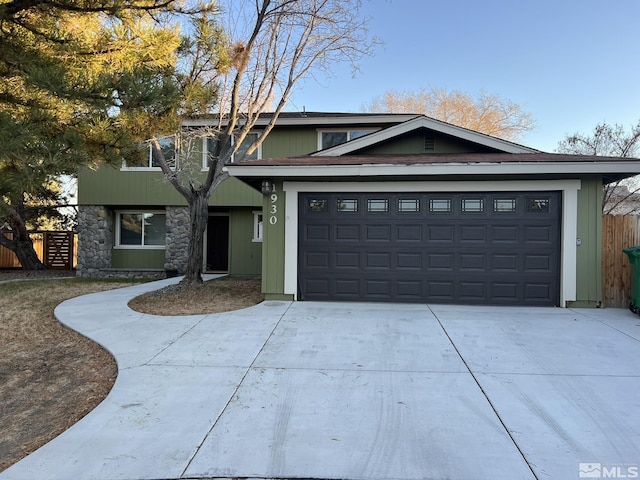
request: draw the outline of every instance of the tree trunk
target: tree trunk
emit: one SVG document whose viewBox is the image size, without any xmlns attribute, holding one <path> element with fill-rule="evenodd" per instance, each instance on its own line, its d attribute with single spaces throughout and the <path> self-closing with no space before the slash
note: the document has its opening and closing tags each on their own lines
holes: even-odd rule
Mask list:
<svg viewBox="0 0 640 480">
<path fill-rule="evenodd" d="M 19 239 L 14 243 L 15 247 L 14 251 L 24 270 L 43 270 L 47 267 L 41 262 L 36 253 L 33 246 L 33 243 L 28 234 L 26 240 Z"/>
<path fill-rule="evenodd" d="M 208 198 L 206 191 L 198 190 L 193 193 L 189 201 L 190 217 L 190 228 L 188 250 L 188 259 L 185 274 L 181 283 L 185 284 L 202 283 L 202 271 L 204 250 L 203 246 L 204 232 L 207 226 L 208 214 Z"/>
<path fill-rule="evenodd" d="M 21 264 L 24 270 L 43 270 L 47 268 L 39 259 L 34 249 L 33 244 L 28 232 L 25 221 L 23 217 L 24 211 L 23 199 L 19 197 L 12 200 L 12 207 L 7 215 L 6 220 L 11 229 L 12 239 L 10 239 L 2 233 L 0 233 L 0 244 L 14 252 Z"/>
</svg>

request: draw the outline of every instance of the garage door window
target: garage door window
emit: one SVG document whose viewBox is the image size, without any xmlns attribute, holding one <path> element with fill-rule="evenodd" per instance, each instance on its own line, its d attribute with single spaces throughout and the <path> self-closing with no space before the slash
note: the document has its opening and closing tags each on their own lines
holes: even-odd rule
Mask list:
<svg viewBox="0 0 640 480">
<path fill-rule="evenodd" d="M 377 213 L 384 213 L 389 212 L 389 199 L 369 199 L 367 207 L 368 212 Z"/>
<path fill-rule="evenodd" d="M 527 213 L 549 213 L 549 198 L 528 198 L 527 201 Z"/>
<path fill-rule="evenodd" d="M 429 211 L 433 213 L 450 213 L 452 210 L 452 204 L 451 199 L 429 199 Z"/>
<path fill-rule="evenodd" d="M 484 199 L 462 199 L 461 208 L 462 212 L 467 213 L 482 213 L 484 210 Z"/>
<path fill-rule="evenodd" d="M 517 207 L 516 199 L 494 199 L 493 211 L 497 213 L 512 213 L 516 212 L 516 205 Z"/>
<path fill-rule="evenodd" d="M 328 212 L 328 201 L 325 199 L 309 199 L 307 205 L 307 210 L 310 212 Z"/>
<path fill-rule="evenodd" d="M 420 199 L 398 199 L 398 212 L 420 212 Z"/>
<path fill-rule="evenodd" d="M 337 212 L 358 212 L 358 199 L 337 199 Z"/>
</svg>

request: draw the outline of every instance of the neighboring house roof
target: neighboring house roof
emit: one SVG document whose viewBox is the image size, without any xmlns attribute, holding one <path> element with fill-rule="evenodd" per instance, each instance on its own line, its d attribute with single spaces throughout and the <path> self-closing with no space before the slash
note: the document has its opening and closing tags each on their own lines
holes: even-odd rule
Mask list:
<svg viewBox="0 0 640 480">
<path fill-rule="evenodd" d="M 361 149 L 418 129 L 427 129 L 444 134 L 507 153 L 535 153 L 540 151 L 478 132 L 434 119 L 426 116 L 420 115 L 404 122 L 336 146 L 314 153 L 317 156 L 340 156 L 355 152 Z"/>
</svg>

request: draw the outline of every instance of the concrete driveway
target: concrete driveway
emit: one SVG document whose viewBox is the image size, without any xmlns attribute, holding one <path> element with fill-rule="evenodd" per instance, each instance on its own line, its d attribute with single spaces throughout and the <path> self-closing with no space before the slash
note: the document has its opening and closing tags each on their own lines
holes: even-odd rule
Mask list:
<svg viewBox="0 0 640 480">
<path fill-rule="evenodd" d="M 348 303 L 268 302 L 245 310 L 208 316 L 162 317 L 139 314 L 126 308 L 128 299 L 171 282 L 163 281 L 73 299 L 59 306 L 55 314 L 66 324 L 101 343 L 113 353 L 119 364 L 119 376 L 109 397 L 78 424 L 0 475 L 0 480 L 43 479 L 165 479 L 219 477 L 372 479 L 509 479 L 636 478 L 640 464 L 640 318 L 626 310 L 484 307 Z"/>
</svg>

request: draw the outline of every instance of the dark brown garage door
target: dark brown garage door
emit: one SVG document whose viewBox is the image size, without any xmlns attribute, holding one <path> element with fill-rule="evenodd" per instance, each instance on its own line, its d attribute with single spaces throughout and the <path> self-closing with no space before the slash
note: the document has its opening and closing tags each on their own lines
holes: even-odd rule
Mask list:
<svg viewBox="0 0 640 480">
<path fill-rule="evenodd" d="M 559 192 L 501 192 L 497 193 L 401 193 L 306 193 L 299 196 L 299 299 L 306 300 L 417 302 L 499 305 L 541 305 L 554 306 L 559 303 L 561 197 Z"/>
</svg>

